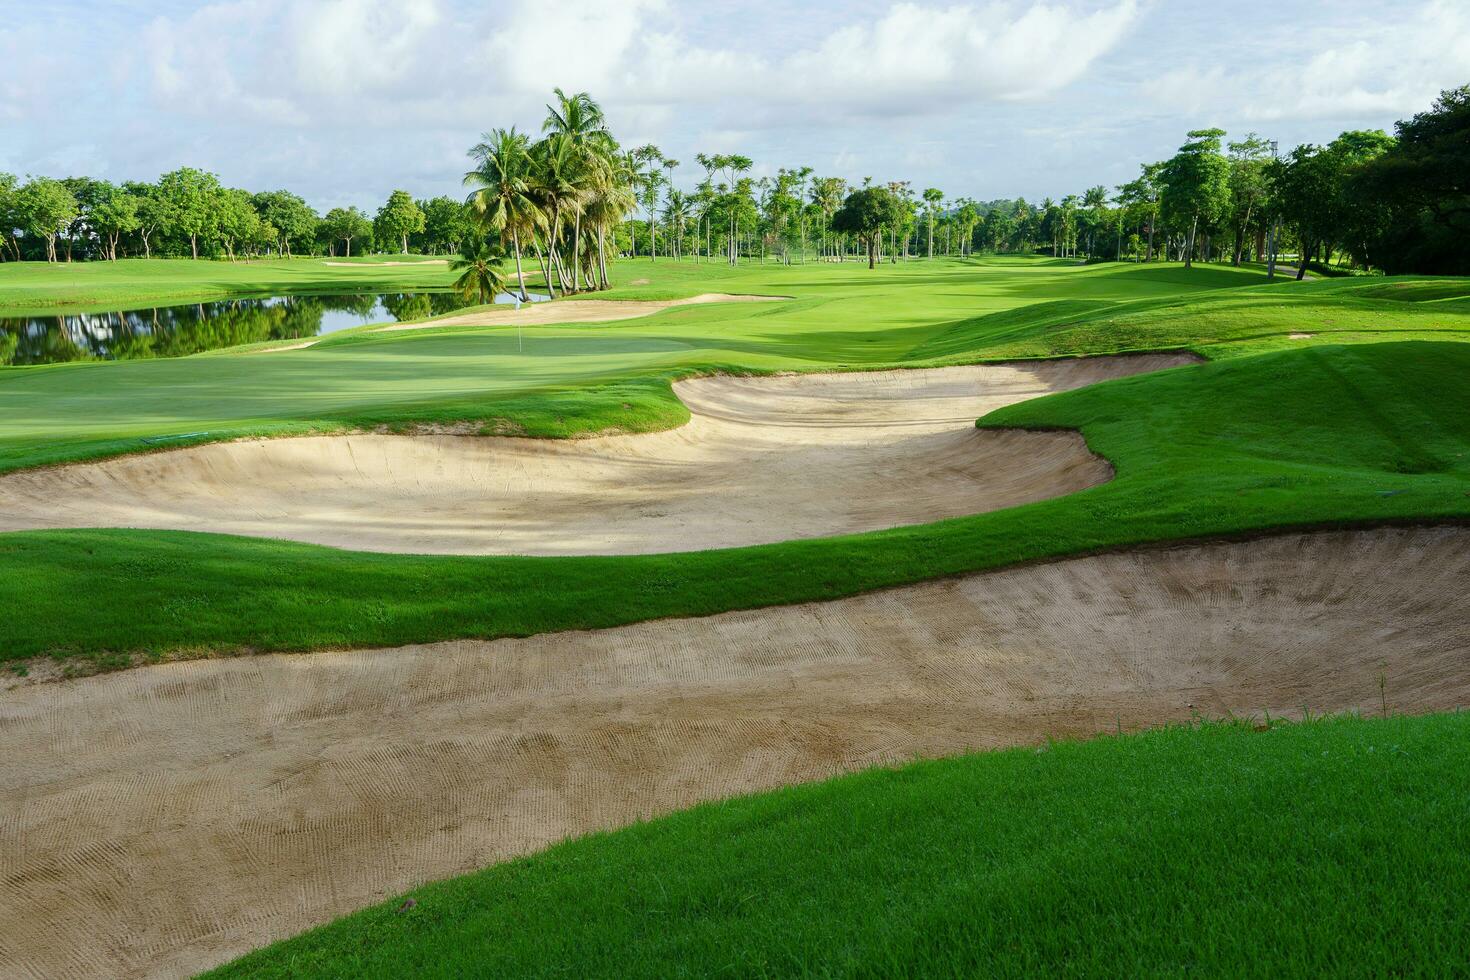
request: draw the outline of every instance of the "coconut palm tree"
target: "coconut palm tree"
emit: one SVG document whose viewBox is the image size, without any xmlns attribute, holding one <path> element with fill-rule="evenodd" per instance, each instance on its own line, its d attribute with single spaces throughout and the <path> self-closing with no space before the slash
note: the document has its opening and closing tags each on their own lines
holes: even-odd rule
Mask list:
<svg viewBox="0 0 1470 980">
<path fill-rule="evenodd" d="M 928 231 L 927 257 L 932 260 L 934 251 L 934 230 L 936 213 L 942 206 L 944 195 L 942 191 L 936 188 L 926 188 L 922 196 L 927 205 Z"/>
<path fill-rule="evenodd" d="M 483 239 L 474 236 L 462 245 L 460 253 L 450 263 L 451 271 L 460 273 L 453 286 L 462 298 L 482 304 L 492 303 L 495 296 L 506 291 L 506 278 L 499 267 L 504 258 L 503 253 L 491 248 Z"/>
<path fill-rule="evenodd" d="M 533 159 L 531 196 L 542 212 L 541 228 L 553 270 L 561 282 L 564 293 L 577 291 L 577 255 L 582 211 L 597 172 L 565 133 L 553 133 L 533 147 Z M 573 223 L 569 258 L 563 256 L 563 240 L 569 218 Z"/>
<path fill-rule="evenodd" d="M 522 234 L 532 232 L 540 212 L 530 193 L 529 179 L 532 163 L 529 151 L 530 139 L 513 128 L 509 130 L 497 129 L 484 135 L 482 141 L 468 152 L 477 167 L 464 175 L 463 185 L 474 188 L 467 201 L 481 226 L 505 236 L 508 232 L 513 248 L 516 276 L 521 301 L 529 301 L 522 265 Z"/>
<path fill-rule="evenodd" d="M 564 145 L 565 162 L 561 176 L 568 179 L 576 173 L 579 186 L 575 201 L 566 200 L 564 209 L 572 220 L 571 261 L 574 288 L 577 288 L 581 264 L 578 260 L 581 238 L 582 200 L 596 181 L 598 171 L 609 164 L 617 149 L 616 142 L 607 128 L 604 114 L 599 104 L 585 91 L 569 95 L 557 87 L 555 105 L 548 105 L 542 131 L 548 134 L 548 140 L 559 138 Z"/>
<path fill-rule="evenodd" d="M 663 214 L 664 223 L 674 237 L 673 254 L 676 261 L 681 258 L 682 248 L 682 235 L 692 215 L 692 203 L 690 197 L 677 190 L 670 190 Z"/>
<path fill-rule="evenodd" d="M 629 171 L 629 157 L 614 155 L 596 172 L 584 206 L 585 219 L 596 238 L 596 268 L 600 289 L 610 288 L 607 271 L 606 254 L 607 231 L 621 223 L 637 205 L 633 179 Z"/>
</svg>

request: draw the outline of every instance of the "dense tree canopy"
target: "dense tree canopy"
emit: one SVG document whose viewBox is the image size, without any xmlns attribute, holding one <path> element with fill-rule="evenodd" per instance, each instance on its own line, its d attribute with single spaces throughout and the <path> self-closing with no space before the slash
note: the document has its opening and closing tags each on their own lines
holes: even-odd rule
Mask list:
<svg viewBox="0 0 1470 980">
<path fill-rule="evenodd" d="M 1395 137 L 1376 130 L 1347 132 L 1323 146 L 1305 145 L 1286 151 L 1254 132 L 1230 140 L 1221 129 L 1195 129 L 1172 158 L 1141 165 L 1137 177 L 1110 190 L 1100 185 L 1035 203 L 1020 199 L 980 201 L 899 180 L 853 182 L 796 165 L 765 170 L 740 153 L 696 153 L 699 178 L 681 183 L 679 163 L 653 144 L 621 147 L 600 105 L 589 94 L 556 91 L 539 135 L 492 128 L 471 150 L 465 202 L 444 196 L 416 200 L 407 190 L 394 190 L 371 218 L 355 207 L 335 207 L 322 219 L 304 199 L 284 189 L 249 194 L 226 187 L 212 174 L 186 166 L 149 183 L 0 175 L 0 261 L 98 259 L 159 255 L 215 258 L 382 251 L 454 254 L 475 238 L 504 251 L 515 264 L 517 289 L 528 272 L 540 271 L 554 295 L 609 287 L 608 256 L 738 261 L 841 261 L 863 253 L 873 265 L 884 251 L 894 262 L 914 255 L 966 257 L 977 251 L 1042 253 L 1081 260 L 1269 262 L 1279 256 L 1303 276 L 1308 266 L 1331 275 L 1357 270 L 1470 274 L 1464 236 L 1470 228 L 1470 85 L 1444 93 L 1431 109 L 1397 125 Z"/>
</svg>

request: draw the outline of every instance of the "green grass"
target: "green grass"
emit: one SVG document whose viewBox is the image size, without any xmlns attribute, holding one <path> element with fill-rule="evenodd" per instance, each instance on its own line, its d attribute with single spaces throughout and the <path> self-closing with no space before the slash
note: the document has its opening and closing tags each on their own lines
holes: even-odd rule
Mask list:
<svg viewBox="0 0 1470 980">
<path fill-rule="evenodd" d="M 419 422 L 481 421 L 489 431 L 510 426 L 535 435 L 562 435 L 613 427 L 636 432 L 679 422 L 686 415 L 663 383 L 689 373 L 716 371 L 826 370 L 1189 347 L 1215 357 L 1307 344 L 1421 338 L 1470 339 L 1470 314 L 1444 305 L 1359 296 L 1352 281 L 1264 285 L 1258 274 L 1222 268 L 1053 265 L 1012 261 L 1004 263 L 912 263 L 871 272 L 853 265 L 727 267 L 690 263 L 622 264 L 619 281 L 651 281 L 599 295 L 648 299 L 715 291 L 794 296 L 786 302 L 686 307 L 619 323 L 525 329 L 523 346 L 513 328 L 445 328 L 389 333 L 346 332 L 299 351 L 0 369 L 0 471 L 156 448 L 156 438 L 189 436 L 180 443 Z M 622 409 L 628 385 L 650 393 L 637 409 Z M 1313 332 L 1311 341 L 1290 340 L 1292 332 Z"/>
<path fill-rule="evenodd" d="M 1454 975 L 1470 957 L 1470 713 L 1410 718 L 1339 718 L 1292 725 L 1209 724 L 921 763 L 705 806 L 415 890 L 408 909 L 400 897 L 249 955 L 211 977 L 784 976 L 1175 976 Z"/>
<path fill-rule="evenodd" d="M 0 317 L 20 317 L 62 313 L 131 309 L 159 303 L 201 302 L 255 294 L 290 292 L 391 291 L 418 288 L 445 288 L 453 277 L 445 265 L 383 266 L 384 261 L 424 262 L 426 256 L 374 256 L 371 260 L 308 258 L 229 262 L 180 259 L 126 259 L 115 262 L 87 262 L 50 264 L 42 262 L 0 263 Z"/>
<path fill-rule="evenodd" d="M 985 425 L 1080 428 L 1092 448 L 1114 461 L 1118 477 L 1108 484 L 1055 500 L 927 525 L 859 535 L 699 553 L 587 558 L 440 557 L 355 553 L 302 544 L 179 532 L 80 530 L 0 534 L 0 605 L 7 609 L 1 657 L 140 651 L 270 650 L 401 644 L 459 637 L 519 635 L 842 596 L 868 589 L 1015 563 L 1149 542 L 1295 527 L 1470 518 L 1470 344 L 1403 342 L 1305 348 L 1214 362 L 1115 381 L 1006 408 L 983 419 Z M 615 395 L 639 406 L 637 390 Z M 128 601 L 97 601 L 98 596 L 126 596 Z"/>
</svg>

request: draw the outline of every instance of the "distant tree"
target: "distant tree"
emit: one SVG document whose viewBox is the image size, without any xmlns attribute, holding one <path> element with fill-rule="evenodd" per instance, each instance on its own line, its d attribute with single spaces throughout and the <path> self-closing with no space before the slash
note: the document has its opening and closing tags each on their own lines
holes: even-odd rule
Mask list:
<svg viewBox="0 0 1470 980">
<path fill-rule="evenodd" d="M 123 189 L 110 184 L 104 184 L 95 194 L 91 205 L 89 219 L 95 231 L 101 237 L 105 258 L 116 262 L 118 241 L 123 236 L 138 230 L 141 224 L 138 212 L 138 199 Z"/>
<path fill-rule="evenodd" d="M 503 255 L 489 246 L 483 239 L 476 237 L 464 242 L 458 256 L 451 261 L 450 270 L 460 274 L 454 284 L 456 290 L 463 298 L 485 304 L 493 302 L 495 296 L 506 291 L 506 278 L 500 270 Z"/>
<path fill-rule="evenodd" d="M 421 210 L 425 213 L 425 228 L 421 234 L 424 242 L 424 251 L 430 253 L 458 252 L 461 243 L 474 233 L 469 212 L 462 203 L 444 195 L 428 200 L 418 202 Z"/>
<path fill-rule="evenodd" d="M 135 202 L 134 208 L 137 219 L 136 231 L 143 246 L 145 257 L 152 257 L 152 236 L 167 222 L 167 209 L 157 190 L 153 185 L 141 182 L 128 182 L 123 185 L 124 192 Z"/>
<path fill-rule="evenodd" d="M 216 175 L 191 168 L 183 168 L 161 176 L 157 186 L 157 196 L 162 206 L 164 217 L 164 231 L 189 239 L 192 258 L 197 260 L 199 256 L 199 238 L 213 238 L 217 230 L 216 217 L 219 210 L 223 189 Z"/>
<path fill-rule="evenodd" d="M 1381 132 L 1346 132 L 1326 148 L 1307 144 L 1297 147 L 1282 161 L 1275 162 L 1268 171 L 1272 192 L 1278 199 L 1276 204 L 1279 214 L 1301 243 L 1302 252 L 1298 265 L 1297 278 L 1304 278 L 1307 264 L 1319 252 L 1325 260 L 1331 255 L 1334 242 L 1367 238 L 1372 232 L 1362 230 L 1373 223 L 1367 215 L 1376 213 L 1374 202 L 1359 200 L 1352 194 L 1350 180 L 1353 174 L 1394 145 L 1392 138 Z"/>
<path fill-rule="evenodd" d="M 1234 233 L 1232 264 L 1238 267 L 1242 261 L 1246 241 L 1254 224 L 1260 220 L 1266 209 L 1269 190 L 1268 169 L 1271 157 L 1270 143 L 1251 132 L 1242 140 L 1228 144 L 1230 169 L 1230 201 L 1228 210 Z"/>
<path fill-rule="evenodd" d="M 315 237 L 320 218 L 304 199 L 288 191 L 281 190 L 257 193 L 252 198 L 252 203 L 260 215 L 262 220 L 275 228 L 278 233 L 280 251 L 287 257 L 292 256 L 292 241 L 309 241 Z"/>
<path fill-rule="evenodd" d="M 21 230 L 22 223 L 18 211 L 18 178 L 13 174 L 0 172 L 0 261 L 6 261 L 5 249 L 8 244 L 16 261 L 20 260 L 17 232 Z"/>
<path fill-rule="evenodd" d="M 1191 130 L 1186 142 L 1175 156 L 1165 163 L 1160 174 L 1164 187 L 1162 202 L 1164 210 L 1186 227 L 1185 267 L 1192 267 L 1197 234 L 1203 228 L 1208 232 L 1218 224 L 1229 204 L 1229 163 L 1221 151 L 1223 129 Z"/>
<path fill-rule="evenodd" d="M 377 213 L 373 224 L 379 242 L 398 241 L 403 253 L 407 253 L 409 235 L 423 230 L 425 226 L 425 215 L 407 191 L 395 190 Z"/>
<path fill-rule="evenodd" d="M 927 251 L 927 257 L 932 260 L 934 251 L 934 239 L 935 217 L 942 204 L 944 197 L 943 192 L 936 188 L 928 188 L 923 191 L 923 200 L 925 201 L 928 220 Z"/>
<path fill-rule="evenodd" d="M 252 203 L 248 191 L 228 189 L 220 192 L 216 201 L 215 228 L 231 262 L 236 259 L 236 244 L 252 242 L 259 236 L 262 220 Z"/>
<path fill-rule="evenodd" d="M 323 229 L 331 242 L 341 241 L 345 243 L 345 255 L 350 258 L 353 239 L 367 238 L 373 234 L 373 224 L 356 206 L 347 208 L 336 208 L 329 211 L 323 222 Z"/>
<path fill-rule="evenodd" d="M 77 218 L 79 211 L 77 201 L 70 190 L 60 181 L 48 178 L 34 178 L 18 190 L 16 197 L 16 213 L 20 221 L 20 226 L 29 234 L 45 240 L 47 261 L 53 263 L 57 261 L 56 239 Z"/>
<path fill-rule="evenodd" d="M 832 218 L 832 227 L 839 232 L 854 235 L 866 248 L 870 269 L 875 268 L 879 249 L 886 229 L 896 226 L 903 218 L 900 202 L 887 187 L 867 187 L 850 193 Z"/>
<path fill-rule="evenodd" d="M 1358 200 L 1380 202 L 1386 209 L 1385 221 L 1371 241 L 1377 263 L 1393 274 L 1413 272 L 1452 275 L 1470 275 L 1470 182 L 1470 85 L 1442 92 L 1432 108 L 1396 125 L 1397 145 L 1363 164 L 1352 178 L 1352 190 Z"/>
</svg>

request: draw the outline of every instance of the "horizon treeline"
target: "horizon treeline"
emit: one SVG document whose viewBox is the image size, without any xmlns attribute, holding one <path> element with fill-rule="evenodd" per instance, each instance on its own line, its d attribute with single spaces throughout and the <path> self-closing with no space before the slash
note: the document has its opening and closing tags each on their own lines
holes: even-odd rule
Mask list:
<svg viewBox="0 0 1470 980">
<path fill-rule="evenodd" d="M 373 216 L 354 208 L 335 208 L 321 216 L 290 190 L 252 192 L 224 187 L 215 175 L 185 167 L 147 183 L 0 175 L 0 260 L 74 261 L 156 256 L 210 258 L 403 252 L 441 254 L 493 244 L 496 258 L 537 263 L 553 293 L 608 288 L 608 254 L 713 261 L 897 260 L 914 256 L 1031 253 L 1092 260 L 1258 262 L 1288 256 L 1302 273 L 1309 264 L 1322 271 L 1379 270 L 1394 273 L 1470 274 L 1462 236 L 1470 227 L 1470 85 L 1444 92 L 1432 107 L 1386 131 L 1348 131 L 1324 146 L 1306 144 L 1285 152 L 1254 132 L 1232 141 L 1222 129 L 1193 130 L 1173 158 L 1142 165 L 1138 178 L 1111 189 L 1101 184 L 1059 199 L 978 201 L 900 180 L 881 182 L 818 176 L 811 167 L 780 168 L 773 176 L 751 177 L 754 161 L 739 154 L 697 154 L 704 178 L 682 189 L 673 178 L 680 165 L 651 144 L 624 150 L 612 135 L 599 105 L 585 93 L 557 93 L 538 141 L 513 129 L 490 130 L 472 150 L 465 202 L 446 196 L 422 199 L 395 189 Z"/>
</svg>

